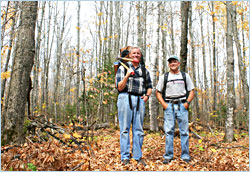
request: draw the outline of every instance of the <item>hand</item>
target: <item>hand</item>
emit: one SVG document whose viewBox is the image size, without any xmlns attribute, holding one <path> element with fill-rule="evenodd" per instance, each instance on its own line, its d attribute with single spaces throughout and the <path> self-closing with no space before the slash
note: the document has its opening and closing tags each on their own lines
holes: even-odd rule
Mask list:
<svg viewBox="0 0 250 172">
<path fill-rule="evenodd" d="M 168 104 L 166 103 L 163 104 L 163 109 L 166 110 L 168 106 Z"/>
<path fill-rule="evenodd" d="M 147 96 L 142 96 L 141 99 L 143 99 L 145 103 L 148 101 L 149 97 Z"/>
<path fill-rule="evenodd" d="M 127 75 L 129 77 L 131 74 L 134 75 L 134 72 L 130 67 L 127 71 L 126 77 Z"/>
<path fill-rule="evenodd" d="M 183 105 L 186 110 L 188 109 L 189 105 L 186 101 Z"/>
</svg>

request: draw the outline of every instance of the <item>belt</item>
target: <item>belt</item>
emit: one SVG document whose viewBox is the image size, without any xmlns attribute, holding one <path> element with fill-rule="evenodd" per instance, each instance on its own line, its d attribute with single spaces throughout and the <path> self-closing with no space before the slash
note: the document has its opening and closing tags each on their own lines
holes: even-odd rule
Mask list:
<svg viewBox="0 0 250 172">
<path fill-rule="evenodd" d="M 129 103 L 131 111 L 132 109 L 132 104 L 131 95 L 137 96 L 138 97 L 137 100 L 137 104 L 136 111 L 140 110 L 139 109 L 140 101 L 140 96 L 143 96 L 143 94 L 129 93 L 128 92 L 129 99 Z"/>
<path fill-rule="evenodd" d="M 181 99 L 183 100 L 165 100 L 166 103 L 170 103 L 174 104 L 185 103 L 186 101 L 186 99 Z"/>
</svg>

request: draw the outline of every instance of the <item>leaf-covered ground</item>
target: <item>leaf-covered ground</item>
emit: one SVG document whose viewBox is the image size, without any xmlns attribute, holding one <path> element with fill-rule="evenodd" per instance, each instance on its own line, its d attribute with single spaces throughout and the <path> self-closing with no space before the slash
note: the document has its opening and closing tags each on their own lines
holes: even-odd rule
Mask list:
<svg viewBox="0 0 250 172">
<path fill-rule="evenodd" d="M 223 133 L 215 133 L 215 135 L 207 134 L 201 139 L 190 137 L 190 154 L 192 159 L 189 164 L 188 164 L 180 159 L 181 150 L 179 137 L 175 137 L 174 142 L 174 152 L 175 158 L 171 163 L 166 165 L 162 163 L 165 143 L 165 138 L 163 134 L 157 133 L 146 133 L 143 146 L 143 158 L 147 165 L 145 168 L 142 164 L 138 164 L 132 158 L 129 165 L 123 165 L 120 160 L 119 131 L 112 129 L 103 129 L 95 132 L 94 142 L 89 146 L 82 146 L 83 153 L 78 149 L 73 149 L 67 146 L 62 145 L 59 141 L 52 139 L 50 141 L 42 143 L 27 143 L 20 147 L 15 147 L 5 151 L 7 147 L 2 147 L 1 162 L 1 170 L 7 171 L 12 170 L 17 170 L 21 171 L 26 170 L 51 171 L 119 171 L 127 170 L 128 171 L 249 171 L 249 136 L 245 134 L 240 134 L 236 135 L 237 141 L 230 143 L 223 143 Z M 78 148 L 76 144 L 74 148 Z"/>
</svg>

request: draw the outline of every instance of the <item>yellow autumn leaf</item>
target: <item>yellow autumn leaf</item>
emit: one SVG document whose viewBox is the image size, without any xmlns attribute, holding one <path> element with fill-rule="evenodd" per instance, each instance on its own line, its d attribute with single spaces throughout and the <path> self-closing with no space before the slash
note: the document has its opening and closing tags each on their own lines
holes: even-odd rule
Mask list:
<svg viewBox="0 0 250 172">
<path fill-rule="evenodd" d="M 76 26 L 76 29 L 79 30 L 80 30 L 80 27 Z"/>
<path fill-rule="evenodd" d="M 89 81 L 90 84 L 92 84 L 94 80 L 94 78 L 91 78 Z"/>
<path fill-rule="evenodd" d="M 214 17 L 214 22 L 218 21 L 218 18 L 216 17 Z"/>
<path fill-rule="evenodd" d="M 96 98 L 92 95 L 88 96 L 91 98 Z"/>
<path fill-rule="evenodd" d="M 82 136 L 77 133 L 73 133 L 73 136 L 76 138 L 82 138 L 80 137 Z"/>
<path fill-rule="evenodd" d="M 212 11 L 211 13 L 210 11 L 210 15 L 214 15 L 216 13 Z"/>
<path fill-rule="evenodd" d="M 102 101 L 103 104 L 107 104 L 107 101 Z"/>
<path fill-rule="evenodd" d="M 104 38 L 106 37 L 102 38 L 100 39 L 102 40 L 108 40 L 108 38 Z"/>
<path fill-rule="evenodd" d="M 199 142 L 200 145 L 202 143 L 202 139 L 199 139 L 198 143 Z"/>
<path fill-rule="evenodd" d="M 71 90 L 70 88 L 70 92 L 74 92 L 76 88 L 72 88 Z"/>
<path fill-rule="evenodd" d="M 159 72 L 157 70 L 156 74 L 157 78 L 159 76 Z"/>
<path fill-rule="evenodd" d="M 46 108 L 46 104 L 45 103 L 42 105 L 42 109 L 45 109 Z"/>
<path fill-rule="evenodd" d="M 237 13 L 241 15 L 243 14 L 243 9 L 239 9 L 238 11 L 237 9 Z"/>
<path fill-rule="evenodd" d="M 1 73 L 1 77 L 2 81 L 4 79 L 6 79 L 10 77 L 10 71 L 6 71 L 8 72 L 3 72 Z"/>
<path fill-rule="evenodd" d="M 63 134 L 63 138 L 68 139 L 70 139 L 70 135 L 65 133 Z"/>
<path fill-rule="evenodd" d="M 238 3 L 238 1 L 232 1 L 233 6 L 234 5 L 237 5 Z"/>
<path fill-rule="evenodd" d="M 106 92 L 105 91 L 104 96 L 109 95 L 109 94 L 110 93 Z"/>
<path fill-rule="evenodd" d="M 96 15 L 101 16 L 105 13 L 101 12 Z"/>
<path fill-rule="evenodd" d="M 211 149 L 212 152 L 216 152 L 216 149 L 212 148 Z"/>
</svg>

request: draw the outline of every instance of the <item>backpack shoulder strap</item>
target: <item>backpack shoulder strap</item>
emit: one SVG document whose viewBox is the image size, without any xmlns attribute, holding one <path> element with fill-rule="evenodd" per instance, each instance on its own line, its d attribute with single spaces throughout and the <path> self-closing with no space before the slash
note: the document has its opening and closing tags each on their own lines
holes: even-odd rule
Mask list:
<svg viewBox="0 0 250 172">
<path fill-rule="evenodd" d="M 142 72 L 142 76 L 144 80 L 145 87 L 147 88 L 147 83 L 146 78 L 147 80 L 146 71 L 145 65 L 142 65 L 142 69 L 141 67 Z"/>
<path fill-rule="evenodd" d="M 188 92 L 187 87 L 186 77 L 186 73 L 185 72 L 181 72 L 184 82 L 185 86 L 186 92 Z"/>
<path fill-rule="evenodd" d="M 168 79 L 169 72 L 166 72 L 164 76 L 164 85 L 163 89 L 165 92 L 166 86 Z"/>
<path fill-rule="evenodd" d="M 164 75 L 164 81 L 163 85 L 164 83 L 163 87 L 162 96 L 165 101 L 165 96 L 166 86 L 168 79 L 169 72 L 166 72 Z"/>
</svg>

